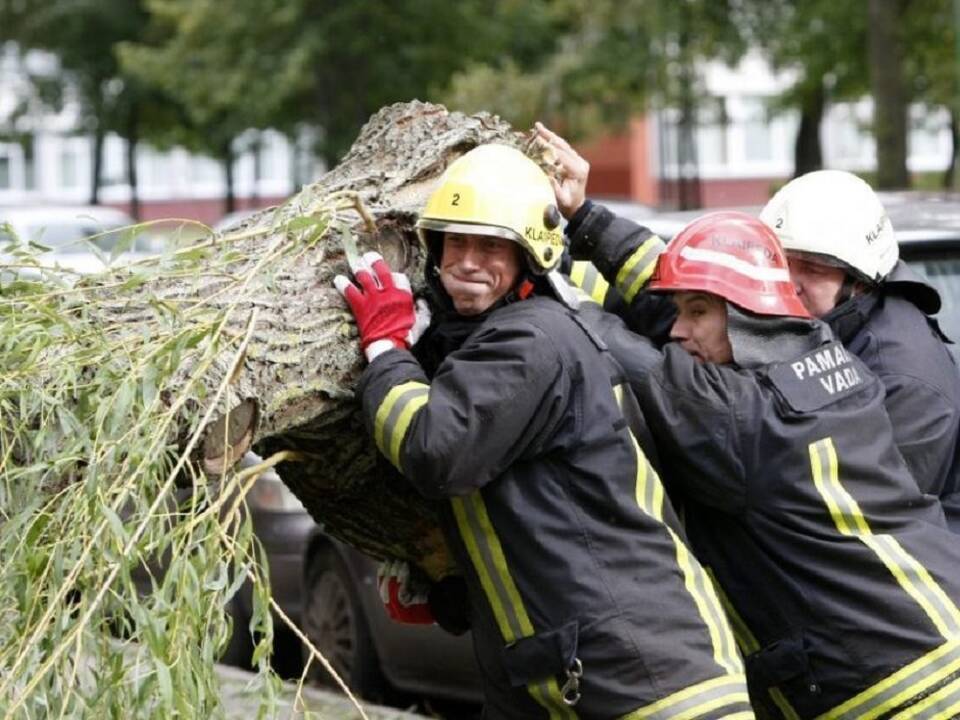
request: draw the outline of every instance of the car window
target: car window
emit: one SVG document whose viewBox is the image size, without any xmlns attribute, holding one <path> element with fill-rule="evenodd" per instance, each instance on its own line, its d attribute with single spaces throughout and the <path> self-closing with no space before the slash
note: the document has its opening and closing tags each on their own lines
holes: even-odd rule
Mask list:
<svg viewBox="0 0 960 720">
<path fill-rule="evenodd" d="M 943 332 L 956 343 L 960 343 L 960 253 L 946 251 L 926 253 L 912 257 L 905 258 L 910 266 L 925 278 L 939 291 L 942 301 L 942 308 L 937 318 Z M 960 346 L 954 345 L 949 346 L 955 357 L 960 358 Z"/>
<path fill-rule="evenodd" d="M 89 247 L 82 240 L 103 231 L 101 227 L 95 225 L 91 222 L 72 222 L 47 222 L 27 227 L 21 240 L 32 241 L 53 249 L 59 253 L 90 253 Z M 107 243 L 107 249 L 116 241 L 116 237 L 111 238 L 113 234 L 102 237 Z"/>
</svg>

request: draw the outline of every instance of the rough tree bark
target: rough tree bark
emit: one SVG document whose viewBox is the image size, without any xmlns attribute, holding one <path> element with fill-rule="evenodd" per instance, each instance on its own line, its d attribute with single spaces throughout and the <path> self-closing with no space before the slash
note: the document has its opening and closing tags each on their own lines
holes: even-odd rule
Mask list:
<svg viewBox="0 0 960 720">
<path fill-rule="evenodd" d="M 308 217 L 325 198 L 358 198 L 360 209 L 344 214 L 345 225 L 336 224 L 306 253 L 286 258 L 246 288 L 241 296 L 224 294 L 225 274 L 201 274 L 189 280 L 167 276 L 151 281 L 150 294 L 173 305 L 202 299 L 212 311 L 237 303 L 228 323 L 230 333 L 239 338 L 255 317 L 251 338 L 241 364 L 232 367 L 232 352 L 224 352 L 202 382 L 211 391 L 232 375 L 225 405 L 230 410 L 208 426 L 195 458 L 212 475 L 233 464 L 251 446 L 265 457 L 281 450 L 293 450 L 298 457 L 277 467 L 282 478 L 326 532 L 375 557 L 398 557 L 414 561 L 435 579 L 453 569 L 436 524 L 436 508 L 425 500 L 378 454 L 364 428 L 352 390 L 363 366 L 351 317 L 332 283 L 333 275 L 346 271 L 343 234 L 353 233 L 360 250 L 379 249 L 395 269 L 409 273 L 416 291 L 422 287 L 423 259 L 414 228 L 417 214 L 448 163 L 474 146 L 494 141 L 520 147 L 542 162 L 537 148 L 495 116 L 451 113 L 441 106 L 413 102 L 386 107 L 371 118 L 338 166 L 282 206 L 258 214 L 232 233 L 243 238 L 232 247 L 240 258 L 234 275 L 240 275 L 277 243 L 292 242 L 291 222 Z M 110 306 L 112 324 L 148 323 L 156 312 L 156 303 L 143 302 L 144 288 L 118 294 Z M 184 379 L 196 371 L 186 365 L 177 372 Z"/>
</svg>

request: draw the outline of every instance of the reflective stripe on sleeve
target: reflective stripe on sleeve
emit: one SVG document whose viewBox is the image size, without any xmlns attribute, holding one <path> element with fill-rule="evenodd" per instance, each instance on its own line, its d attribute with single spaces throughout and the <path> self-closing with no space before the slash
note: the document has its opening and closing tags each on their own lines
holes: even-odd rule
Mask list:
<svg viewBox="0 0 960 720">
<path fill-rule="evenodd" d="M 394 466 L 401 470 L 400 455 L 403 440 L 414 416 L 428 402 L 429 385 L 420 382 L 410 381 L 391 388 L 377 410 L 374 422 L 374 440 L 380 450 Z"/>
<path fill-rule="evenodd" d="M 621 720 L 702 720 L 718 718 L 738 717 L 753 718 L 749 702 L 744 674 L 735 674 L 711 679 L 686 688 L 643 708 L 638 709 L 622 717 Z"/>
<path fill-rule="evenodd" d="M 904 703 L 934 687 L 960 670 L 960 640 L 952 640 L 916 660 L 842 704 L 819 716 L 816 720 L 874 720 L 899 707 Z"/>
<path fill-rule="evenodd" d="M 585 292 L 591 299 L 603 306 L 609 288 L 609 284 L 598 270 L 590 261 L 573 261 L 570 276 L 571 281 Z"/>
<path fill-rule="evenodd" d="M 665 246 L 662 240 L 654 234 L 649 238 L 635 251 L 629 256 L 616 275 L 615 286 L 627 302 L 631 303 L 652 275 L 656 265 L 657 259 Z"/>
<path fill-rule="evenodd" d="M 873 533 L 857 502 L 842 485 L 839 478 L 837 454 L 831 438 L 826 438 L 809 445 L 813 478 L 815 484 L 839 530 L 844 535 L 856 537 L 875 553 L 895 578 L 898 583 L 923 610 L 945 639 L 960 637 L 960 611 L 926 569 L 890 535 Z"/>
<path fill-rule="evenodd" d="M 492 609 L 503 639 L 507 644 L 521 638 L 533 635 L 534 629 L 524 606 L 518 589 L 509 571 L 503 549 L 494 529 L 480 491 L 476 491 L 467 496 L 451 498 L 451 503 L 459 531 L 488 601 Z M 527 685 L 528 691 L 535 700 L 548 711 L 550 718 L 566 719 L 576 717 L 574 711 L 563 702 L 558 683 L 553 676 Z"/>
<path fill-rule="evenodd" d="M 960 678 L 957 678 L 910 707 L 894 716 L 892 720 L 940 720 L 944 718 L 954 718 L 960 715 Z"/>
<path fill-rule="evenodd" d="M 743 673 L 743 666 L 737 650 L 733 635 L 711 581 L 699 563 L 672 529 L 664 524 L 674 544 L 678 566 L 684 578 L 684 585 L 693 600 L 698 612 L 706 627 L 710 638 L 715 662 L 727 673 Z M 659 477 L 642 450 L 632 431 L 628 429 L 634 447 L 637 470 L 635 488 L 636 502 L 643 512 L 663 525 L 663 513 L 664 489 Z M 623 410 L 624 385 L 614 386 L 614 394 L 619 407 Z"/>
</svg>

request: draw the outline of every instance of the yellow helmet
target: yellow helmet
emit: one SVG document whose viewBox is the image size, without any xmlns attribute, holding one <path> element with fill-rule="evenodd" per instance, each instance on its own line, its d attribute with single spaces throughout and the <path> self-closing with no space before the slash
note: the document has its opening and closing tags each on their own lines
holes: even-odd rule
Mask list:
<svg viewBox="0 0 960 720">
<path fill-rule="evenodd" d="M 499 143 L 475 147 L 452 163 L 441 178 L 439 185 L 429 198 L 417 224 L 421 240 L 429 248 L 430 231 L 488 235 L 510 239 L 520 244 L 526 251 L 535 272 L 546 273 L 560 262 L 564 247 L 562 233 L 559 229 L 560 217 L 552 187 L 545 173 L 530 159 L 517 149 Z"/>
</svg>

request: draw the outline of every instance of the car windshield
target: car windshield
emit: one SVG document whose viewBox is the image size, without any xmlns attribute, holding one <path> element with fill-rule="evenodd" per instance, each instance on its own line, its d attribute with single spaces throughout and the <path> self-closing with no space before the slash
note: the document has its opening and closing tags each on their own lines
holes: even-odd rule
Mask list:
<svg viewBox="0 0 960 720">
<path fill-rule="evenodd" d="M 924 277 L 939 291 L 942 301 L 942 308 L 937 317 L 942 331 L 955 343 L 960 343 L 960 256 L 954 251 L 930 251 L 905 258 L 909 265 Z M 949 346 L 955 357 L 960 358 L 960 345 L 955 344 Z"/>
</svg>

